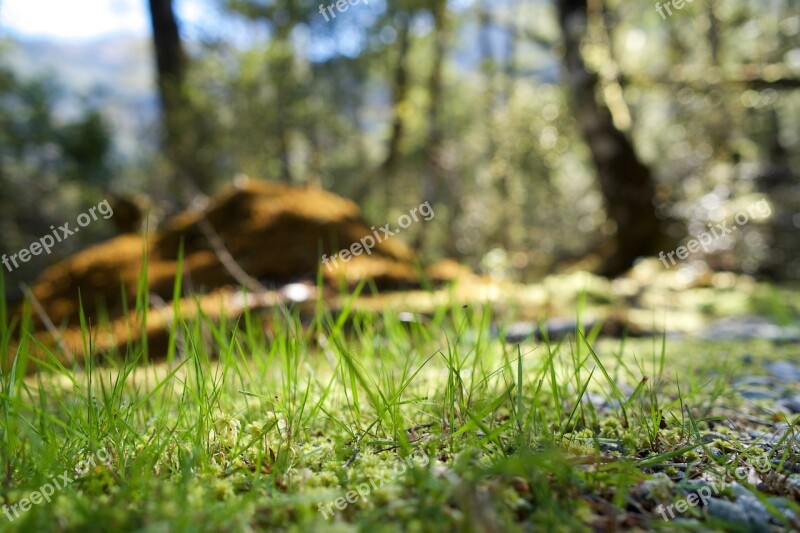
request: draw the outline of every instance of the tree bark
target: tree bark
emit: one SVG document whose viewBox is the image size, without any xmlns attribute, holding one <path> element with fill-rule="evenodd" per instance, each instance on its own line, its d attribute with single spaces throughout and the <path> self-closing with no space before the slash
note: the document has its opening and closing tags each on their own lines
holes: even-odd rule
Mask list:
<svg viewBox="0 0 800 533">
<path fill-rule="evenodd" d="M 434 43 L 432 72 L 428 84 L 429 103 L 428 114 L 428 136 L 426 150 L 426 157 L 428 165 L 428 171 L 424 177 L 422 187 L 422 193 L 423 201 L 434 202 L 437 198 L 442 179 L 442 170 L 440 158 L 443 139 L 443 133 L 440 121 L 440 107 L 442 103 L 443 85 L 443 73 L 446 48 L 446 19 L 447 13 L 446 0 L 435 0 L 430 8 L 434 19 Z"/>
<path fill-rule="evenodd" d="M 394 70 L 394 75 L 392 91 L 393 100 L 392 107 L 393 118 L 392 123 L 392 130 L 387 149 L 387 154 L 377 171 L 380 175 L 384 191 L 384 205 L 388 210 L 391 206 L 392 187 L 401 158 L 401 147 L 405 132 L 405 124 L 404 120 L 405 108 L 408 104 L 409 80 L 407 58 L 410 47 L 410 18 L 405 12 L 396 16 L 398 30 L 398 53 Z"/>
<path fill-rule="evenodd" d="M 212 171 L 206 163 L 199 160 L 203 140 L 204 128 L 193 115 L 192 107 L 186 92 L 185 79 L 188 61 L 181 42 L 178 22 L 174 10 L 172 0 L 149 0 L 149 5 L 156 64 L 157 81 L 164 129 L 164 149 L 171 164 L 176 178 L 175 185 L 181 195 L 189 195 L 200 185 L 200 189 L 208 189 L 213 180 Z"/>
<path fill-rule="evenodd" d="M 429 8 L 434 19 L 433 42 L 433 65 L 427 88 L 429 96 L 427 141 L 424 151 L 428 171 L 423 175 L 421 190 L 422 202 L 428 202 L 434 206 L 440 199 L 442 186 L 446 185 L 449 191 L 450 233 L 454 233 L 456 223 L 461 213 L 461 204 L 460 200 L 463 196 L 463 189 L 459 179 L 448 172 L 444 165 L 443 154 L 445 139 L 445 129 L 442 123 L 442 110 L 444 103 L 444 68 L 450 34 L 450 27 L 446 0 L 434 0 Z M 420 231 L 415 242 L 416 249 L 424 249 L 429 232 Z M 455 239 L 448 239 L 443 247 L 446 255 L 458 255 L 455 246 Z"/>
<path fill-rule="evenodd" d="M 596 75 L 588 71 L 580 51 L 581 38 L 586 33 L 588 12 L 586 0 L 556 0 L 564 45 L 564 65 L 568 84 L 574 101 L 575 115 L 583 138 L 589 147 L 596 170 L 601 191 L 604 197 L 608 217 L 615 223 L 616 227 L 612 251 L 603 260 L 599 273 L 609 277 L 621 274 L 631 267 L 637 258 L 655 252 L 662 234 L 654 203 L 655 187 L 651 172 L 639 159 L 630 140 L 615 126 L 607 107 L 598 101 Z"/>
<path fill-rule="evenodd" d="M 407 103 L 409 84 L 409 79 L 407 67 L 407 57 L 410 46 L 409 25 L 408 16 L 403 15 L 398 27 L 398 54 L 394 72 L 393 99 L 393 115 L 392 134 L 388 146 L 387 155 L 380 167 L 382 173 L 389 179 L 393 176 L 400 158 L 400 148 L 405 132 L 403 116 L 403 108 Z"/>
<path fill-rule="evenodd" d="M 160 100 L 166 123 L 168 136 L 175 133 L 169 128 L 176 125 L 172 119 L 176 116 L 181 106 L 181 95 L 183 87 L 186 61 L 186 57 L 181 43 L 178 25 L 173 9 L 172 0 L 149 0 L 150 13 L 156 60 L 157 78 Z"/>
</svg>

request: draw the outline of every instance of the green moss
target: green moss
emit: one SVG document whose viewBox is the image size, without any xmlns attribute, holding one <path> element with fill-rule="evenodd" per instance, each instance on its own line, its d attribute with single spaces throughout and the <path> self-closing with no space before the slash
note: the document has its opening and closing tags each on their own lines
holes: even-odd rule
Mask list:
<svg viewBox="0 0 800 533">
<path fill-rule="evenodd" d="M 447 307 L 416 331 L 366 313 L 349 318 L 354 331 L 338 326 L 323 309 L 306 331 L 299 317 L 288 310 L 274 321 L 268 339 L 258 321 L 243 318 L 242 331 L 233 331 L 220 324 L 183 324 L 189 345 L 201 347 L 209 340 L 201 331 L 214 327 L 212 346 L 187 352 L 184 364 L 92 369 L 91 392 L 87 373 L 65 369 L 68 378 L 47 370 L 15 387 L 6 373 L 1 376 L 3 394 L 14 398 L 3 405 L 3 464 L 11 465 L 12 487 L 3 493 L 8 503 L 18 502 L 55 475 L 87 458 L 87 450 L 108 447 L 110 459 L 58 493 L 48 505 L 38 505 L 10 526 L 14 529 L 70 529 L 250 531 L 274 528 L 285 530 L 448 530 L 484 527 L 512 531 L 539 528 L 557 531 L 590 531 L 614 514 L 646 527 L 662 519 L 650 511 L 654 502 L 669 503 L 680 491 L 666 476 L 703 473 L 717 480 L 725 474 L 706 452 L 751 465 L 766 452 L 783 454 L 786 443 L 771 451 L 743 440 L 754 419 L 772 423 L 760 408 L 735 396 L 730 381 L 753 370 L 735 362 L 746 353 L 757 360 L 789 357 L 793 350 L 756 341 L 735 343 L 669 342 L 662 365 L 658 341 L 630 338 L 621 353 L 619 340 L 603 339 L 593 345 L 597 360 L 574 341 L 555 345 L 523 344 L 517 352 L 484 332 L 482 312 Z M 370 490 L 326 519 L 319 510 L 366 483 Z M 410 453 L 424 453 L 428 464 L 399 469 Z M 212 348 L 219 358 L 210 361 L 203 353 Z M 91 412 L 85 398 L 97 398 Z M 374 353 L 378 334 L 382 352 Z"/>
</svg>

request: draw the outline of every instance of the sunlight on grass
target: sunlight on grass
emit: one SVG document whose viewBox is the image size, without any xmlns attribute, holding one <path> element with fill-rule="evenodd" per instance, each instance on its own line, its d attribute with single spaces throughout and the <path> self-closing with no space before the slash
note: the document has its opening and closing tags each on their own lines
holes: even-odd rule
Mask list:
<svg viewBox="0 0 800 533">
<path fill-rule="evenodd" d="M 785 466 L 796 441 L 794 421 L 778 445 L 766 447 L 742 439 L 741 428 L 720 424 L 720 409 L 745 409 L 727 385 L 738 370 L 733 358 L 690 343 L 668 343 L 662 338 L 628 340 L 598 339 L 599 325 L 586 332 L 579 317 L 574 336 L 543 341 L 509 345 L 492 328 L 492 309 L 443 304 L 428 318 L 404 323 L 396 313 L 356 311 L 352 305 L 361 287 L 335 315 L 320 301 L 312 317 L 283 306 L 261 316 L 246 312 L 239 318 L 174 320 L 167 360 L 147 365 L 146 343 L 131 346 L 127 356 L 101 361 L 93 353 L 87 320 L 82 320 L 88 356 L 69 369 L 41 344 L 34 350 L 28 317 L 13 325 L 2 305 L 0 344 L 8 352 L 15 334 L 24 331 L 14 359 L 1 373 L 3 497 L 14 529 L 139 528 L 181 530 L 317 529 L 336 523 L 364 529 L 520 529 L 528 521 L 562 531 L 590 530 L 620 519 L 645 481 L 672 475 L 684 462 L 730 481 L 725 465 L 765 455 L 777 474 Z M 661 521 L 656 509 L 678 497 L 669 489 L 636 498 L 641 523 Z M 64 471 L 75 479 L 45 502 L 11 509 Z M 109 458 L 80 476 L 75 465 L 100 450 Z M 135 306 L 145 316 L 147 298 L 142 289 Z M 788 523 L 785 514 L 772 505 L 774 519 Z"/>
</svg>

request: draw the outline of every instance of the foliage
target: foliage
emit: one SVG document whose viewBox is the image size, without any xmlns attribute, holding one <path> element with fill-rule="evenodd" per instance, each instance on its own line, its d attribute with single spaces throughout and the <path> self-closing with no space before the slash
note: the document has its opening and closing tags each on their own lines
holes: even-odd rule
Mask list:
<svg viewBox="0 0 800 533">
<path fill-rule="evenodd" d="M 788 476 L 797 466 L 796 421 L 740 398 L 730 384 L 748 371 L 740 355 L 751 352 L 761 364 L 791 352 L 791 347 L 775 349 L 760 342 L 727 346 L 729 358 L 699 357 L 695 354 L 717 352 L 724 346 L 649 339 L 598 340 L 599 328 L 584 329 L 579 304 L 577 327 L 567 340 L 546 339 L 537 344 L 507 345 L 489 308 L 439 304 L 429 317 L 406 323 L 392 311 L 373 313 L 353 310 L 355 295 L 342 295 L 343 307 L 335 316 L 321 301 L 310 317 L 297 308 L 277 307 L 265 317 L 246 313 L 237 320 L 174 319 L 167 362 L 141 366 L 148 359 L 147 346 L 133 343 L 125 353 L 109 353 L 101 366 L 93 356 L 88 322 L 83 320 L 87 351 L 83 360 L 67 366 L 24 334 L 13 365 L 0 370 L 0 481 L 9 506 L 28 497 L 63 472 L 76 479 L 47 502 L 41 502 L 4 525 L 14 530 L 113 529 L 117 530 L 166 529 L 247 531 L 260 528 L 295 530 L 335 526 L 392 530 L 526 530 L 533 525 L 568 531 L 589 531 L 616 523 L 620 528 L 663 526 L 659 508 L 684 498 L 700 468 L 705 479 L 726 488 L 715 497 L 725 503 L 733 494 L 736 469 L 763 465 L 764 485 L 740 484 L 736 490 L 769 503 L 763 523 L 789 528 L 788 509 L 798 511 Z M 669 524 L 671 530 L 753 526 L 695 509 Z M 0 348 L 8 353 L 13 330 L 30 331 L 25 317 L 19 325 L 3 323 Z M 354 496 L 345 507 L 331 511 L 329 505 L 365 484 L 370 487 L 364 498 Z M 755 442 L 751 438 L 753 426 L 776 428 Z M 146 293 L 139 294 L 136 305 L 146 322 Z M 407 456 L 414 458 L 415 468 L 397 468 Z M 88 456 L 106 458 L 84 469 Z"/>
<path fill-rule="evenodd" d="M 556 10 L 551 2 L 451 2 L 443 29 L 436 27 L 434 4 L 416 1 L 359 3 L 326 23 L 317 3 L 245 0 L 209 1 L 216 14 L 213 24 L 191 29 L 186 45 L 191 57 L 181 126 L 184 152 L 190 153 L 203 173 L 201 187 L 207 194 L 239 173 L 329 189 L 357 200 L 373 223 L 391 219 L 431 194 L 443 223 L 407 237 L 431 259 L 449 255 L 490 273 L 530 279 L 596 252 L 600 241 L 617 231 L 606 214 L 589 153 L 580 137 L 581 124 L 564 85 Z M 742 202 L 758 194 L 773 195 L 784 218 L 797 210 L 795 197 L 765 186 L 764 175 L 782 174 L 787 184 L 800 171 L 796 41 L 800 24 L 790 1 L 756 4 L 739 1 L 688 4 L 663 20 L 652 4 L 602 3 L 602 12 L 590 11 L 589 30 L 582 41 L 587 64 L 599 77 L 598 96 L 607 101 L 616 122 L 657 177 L 656 209 L 677 242 L 712 221 L 730 216 Z M 153 131 L 142 135 L 137 156 L 113 173 L 101 154 L 107 152 L 99 117 L 84 116 L 71 127 L 53 126 L 46 102 L 54 102 L 56 81 L 26 86 L 27 103 L 17 98 L 7 113 L 35 117 L 28 125 L 14 119 L 7 147 L 28 143 L 27 161 L 15 147 L 15 163 L 27 169 L 15 179 L 4 169 L 5 198 L 24 194 L 25 177 L 34 175 L 52 191 L 81 179 L 99 188 L 130 189 L 131 178 L 167 212 L 186 207 L 175 192 L 173 173 L 154 149 Z M 792 250 L 771 251 L 770 227 L 753 228 L 733 245 L 716 251 L 710 265 L 755 273 L 768 261 L 790 264 Z M 30 201 L 9 205 L 5 225 L 25 220 Z M 435 61 L 439 40 L 445 43 L 443 63 Z M 437 98 L 431 87 L 438 72 L 442 94 Z M 442 134 L 432 142 L 433 115 Z M 55 145 L 61 154 L 54 163 L 49 151 Z M 9 91 L 19 93 L 19 83 L 8 81 Z"/>
<path fill-rule="evenodd" d="M 20 79 L 8 66 L 0 65 L 0 236 L 0 250 L 12 253 L 50 230 L 50 226 L 73 218 L 73 213 L 85 209 L 84 201 L 96 201 L 106 194 L 112 180 L 110 159 L 112 132 L 99 110 L 88 107 L 65 117 L 57 109 L 61 92 L 57 80 L 50 77 Z M 56 256 L 62 256 L 88 242 L 109 233 L 89 229 L 85 234 L 55 251 Z M 34 263 L 43 264 L 40 258 L 34 258 Z"/>
</svg>

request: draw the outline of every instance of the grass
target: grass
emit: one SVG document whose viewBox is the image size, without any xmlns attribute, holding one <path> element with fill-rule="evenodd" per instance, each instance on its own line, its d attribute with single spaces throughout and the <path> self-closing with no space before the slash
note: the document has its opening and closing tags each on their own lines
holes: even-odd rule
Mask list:
<svg viewBox="0 0 800 533">
<path fill-rule="evenodd" d="M 220 320 L 174 320 L 166 361 L 148 363 L 147 341 L 131 346 L 126 355 L 97 362 L 86 317 L 81 316 L 87 354 L 81 365 L 68 369 L 32 337 L 29 317 L 13 324 L 4 303 L 0 303 L 0 348 L 7 351 L 22 331 L 16 359 L 0 373 L 1 500 L 9 509 L 66 473 L 73 481 L 29 509 L 0 516 L 0 530 L 105 530 L 185 531 L 322 530 L 516 531 L 537 528 L 560 531 L 659 529 L 780 530 L 795 527 L 785 510 L 800 512 L 787 478 L 796 469 L 797 421 L 742 398 L 730 388 L 735 377 L 759 371 L 740 357 L 745 353 L 789 359 L 792 348 L 756 342 L 731 346 L 649 339 L 600 339 L 598 326 L 587 332 L 579 321 L 573 336 L 536 342 L 508 345 L 490 326 L 503 321 L 490 308 L 442 305 L 421 321 L 403 322 L 394 312 L 371 313 L 352 310 L 359 289 L 336 315 L 320 301 L 311 317 L 287 307 Z M 769 466 L 758 483 L 739 482 L 768 509 L 773 524 L 728 520 L 695 505 L 666 523 L 657 507 L 677 502 L 700 478 L 731 485 L 737 464 L 752 472 L 756 459 Z M 752 427 L 778 427 L 782 433 L 777 443 L 750 437 Z M 144 289 L 134 304 L 144 318 L 148 306 Z M 733 499 L 728 489 L 719 498 Z"/>
</svg>

